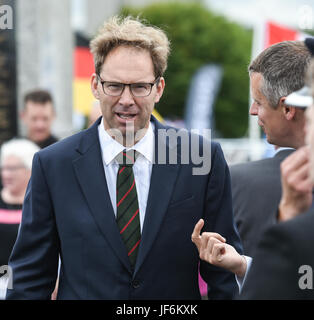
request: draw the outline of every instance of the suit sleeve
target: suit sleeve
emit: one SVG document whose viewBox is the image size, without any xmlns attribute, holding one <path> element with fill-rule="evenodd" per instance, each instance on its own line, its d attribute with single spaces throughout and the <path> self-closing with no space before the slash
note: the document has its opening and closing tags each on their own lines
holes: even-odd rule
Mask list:
<svg viewBox="0 0 314 320">
<path fill-rule="evenodd" d="M 297 263 L 295 263 L 298 252 L 294 252 L 292 238 L 295 234 L 290 232 L 285 223 L 281 223 L 266 230 L 258 246 L 251 267 L 249 271 L 239 298 L 244 300 L 285 299 L 295 299 L 300 291 L 298 287 L 298 270 Z"/>
<path fill-rule="evenodd" d="M 9 265 L 12 269 L 13 280 L 12 289 L 8 289 L 6 299 L 49 299 L 54 288 L 57 276 L 58 264 L 59 245 L 54 216 L 52 203 L 42 167 L 40 158 L 38 152 L 34 157 L 32 171 L 32 175 L 28 185 L 23 205 L 22 219 L 17 239 L 15 244 L 9 261 Z"/>
<path fill-rule="evenodd" d="M 204 217 L 205 223 L 203 231 L 214 232 L 220 233 L 227 241 L 231 245 L 242 255 L 242 244 L 233 218 L 232 201 L 230 177 L 229 169 L 223 155 L 221 148 L 218 144 L 213 144 L 212 151 L 212 157 L 211 170 L 209 176 L 208 188 L 207 193 Z M 208 299 L 233 299 L 239 289 L 235 277 L 233 273 L 228 272 L 221 268 L 215 267 L 201 260 L 200 267 L 200 271 L 203 278 L 208 283 Z"/>
</svg>

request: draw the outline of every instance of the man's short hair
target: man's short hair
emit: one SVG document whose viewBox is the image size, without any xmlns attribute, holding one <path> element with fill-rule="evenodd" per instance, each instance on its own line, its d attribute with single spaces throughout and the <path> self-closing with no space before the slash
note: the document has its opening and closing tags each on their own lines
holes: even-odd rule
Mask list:
<svg viewBox="0 0 314 320">
<path fill-rule="evenodd" d="M 268 101 L 271 107 L 277 108 L 280 98 L 286 96 L 291 93 L 302 88 L 305 83 L 305 76 L 310 62 L 311 56 L 303 41 L 283 41 L 267 48 L 252 61 L 248 69 L 250 74 L 254 72 L 259 73 L 263 76 L 263 83 L 261 87 L 261 91 Z"/>
<path fill-rule="evenodd" d="M 45 104 L 49 102 L 52 104 L 53 104 L 53 99 L 49 91 L 41 89 L 38 89 L 30 91 L 24 95 L 24 107 L 25 107 L 27 102 L 31 102 L 41 104 Z"/>
<path fill-rule="evenodd" d="M 164 31 L 154 26 L 151 26 L 140 20 L 139 18 L 114 16 L 104 23 L 98 34 L 90 43 L 90 48 L 94 58 L 95 68 L 96 74 L 100 74 L 102 66 L 108 53 L 113 49 L 119 46 L 130 46 L 136 48 L 148 50 L 151 56 L 154 67 L 154 72 L 156 77 L 162 76 L 167 68 L 167 60 L 169 55 L 170 49 L 169 41 Z"/>
</svg>

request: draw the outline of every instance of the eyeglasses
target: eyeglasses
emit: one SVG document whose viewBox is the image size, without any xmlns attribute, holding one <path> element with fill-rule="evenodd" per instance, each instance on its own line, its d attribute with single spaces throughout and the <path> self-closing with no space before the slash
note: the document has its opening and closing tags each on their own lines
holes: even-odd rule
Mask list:
<svg viewBox="0 0 314 320">
<path fill-rule="evenodd" d="M 106 81 L 102 80 L 100 76 L 98 75 L 97 75 L 102 86 L 103 90 L 103 92 L 107 95 L 115 97 L 120 96 L 124 92 L 125 86 L 129 86 L 131 94 L 135 97 L 145 97 L 149 96 L 152 90 L 152 87 L 159 81 L 160 77 L 156 78 L 153 83 L 132 83 L 128 84 L 116 82 Z"/>
</svg>

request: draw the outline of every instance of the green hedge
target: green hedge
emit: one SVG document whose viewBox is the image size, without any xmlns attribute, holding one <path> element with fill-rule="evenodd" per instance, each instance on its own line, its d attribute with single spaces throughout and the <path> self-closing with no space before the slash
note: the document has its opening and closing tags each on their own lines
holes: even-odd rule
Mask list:
<svg viewBox="0 0 314 320">
<path fill-rule="evenodd" d="M 247 133 L 248 121 L 249 81 L 247 69 L 250 59 L 252 32 L 235 23 L 230 22 L 223 17 L 214 14 L 199 4 L 191 4 L 174 2 L 151 5 L 143 8 L 124 7 L 121 12 L 124 15 L 140 16 L 145 19 L 151 24 L 159 26 L 166 32 L 171 42 L 171 54 L 169 58 L 168 68 L 165 75 L 166 83 L 166 89 L 163 96 L 156 109 L 165 117 L 183 117 L 190 82 L 193 75 L 199 67 L 209 63 L 218 63 L 223 67 L 224 73 L 222 84 L 214 109 L 216 135 L 224 137 L 241 137 Z"/>
</svg>

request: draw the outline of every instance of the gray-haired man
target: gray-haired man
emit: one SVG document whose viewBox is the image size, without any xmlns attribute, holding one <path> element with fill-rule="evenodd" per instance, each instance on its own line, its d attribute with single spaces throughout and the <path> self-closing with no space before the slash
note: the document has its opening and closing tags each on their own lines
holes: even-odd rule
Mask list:
<svg viewBox="0 0 314 320">
<path fill-rule="evenodd" d="M 253 60 L 249 67 L 251 90 L 253 102 L 250 108 L 250 115 L 258 117 L 258 123 L 264 131 L 268 142 L 279 147 L 274 157 L 257 161 L 230 166 L 232 187 L 233 202 L 235 218 L 243 244 L 245 255 L 254 256 L 254 252 L 261 235 L 266 227 L 275 223 L 277 218 L 277 210 L 281 195 L 280 164 L 290 153 L 304 145 L 304 133 L 303 129 L 305 122 L 304 109 L 285 104 L 286 97 L 291 93 L 303 87 L 305 76 L 311 57 L 310 53 L 302 41 L 285 41 L 274 45 L 266 49 Z"/>
</svg>

